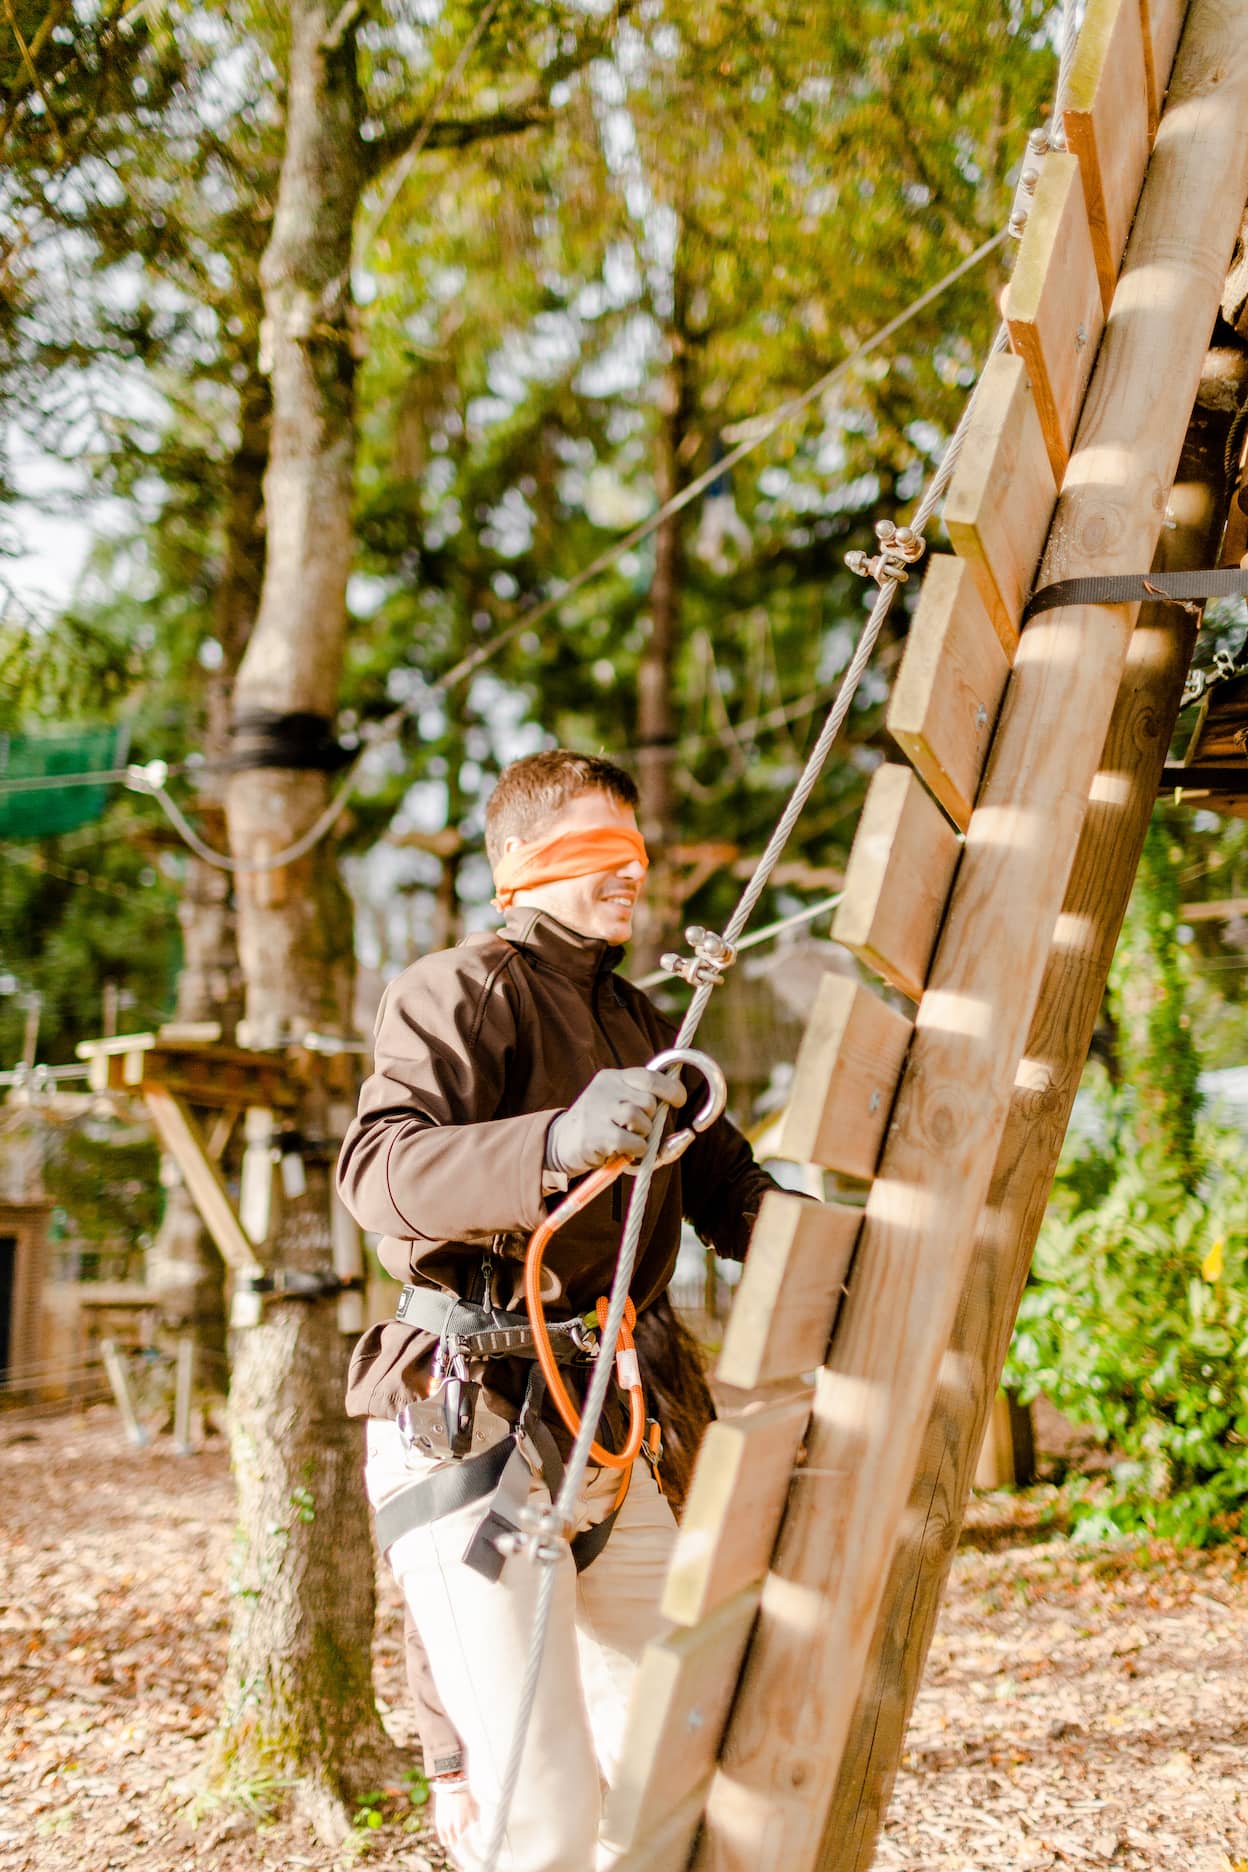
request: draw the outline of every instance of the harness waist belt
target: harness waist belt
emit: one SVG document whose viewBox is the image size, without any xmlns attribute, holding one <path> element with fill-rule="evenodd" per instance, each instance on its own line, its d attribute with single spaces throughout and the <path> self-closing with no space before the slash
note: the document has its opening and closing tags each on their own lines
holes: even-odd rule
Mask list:
<svg viewBox="0 0 1248 1872">
<path fill-rule="evenodd" d="M 396 1320 L 437 1335 L 450 1350 L 473 1358 L 534 1357 L 536 1352 L 528 1316 L 496 1308 L 490 1309 L 467 1302 L 444 1290 L 410 1284 L 404 1286 L 395 1308 Z M 593 1346 L 586 1323 L 579 1317 L 550 1326 L 556 1357 L 562 1364 L 592 1356 Z"/>
</svg>

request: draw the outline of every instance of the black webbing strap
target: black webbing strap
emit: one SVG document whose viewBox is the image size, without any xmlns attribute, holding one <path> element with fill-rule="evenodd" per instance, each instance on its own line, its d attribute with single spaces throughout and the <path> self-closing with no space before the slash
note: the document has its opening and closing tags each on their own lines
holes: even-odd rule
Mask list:
<svg viewBox="0 0 1248 1872">
<path fill-rule="evenodd" d="M 1248 596 L 1248 569 L 1231 567 L 1172 573 L 1152 573 L 1074 578 L 1045 585 L 1031 595 L 1023 612 L 1023 623 L 1041 612 L 1064 606 L 1134 602 L 1160 602 L 1193 603 L 1213 597 Z"/>
<path fill-rule="evenodd" d="M 402 1535 L 440 1519 L 483 1498 L 496 1488 L 515 1445 L 512 1437 L 506 1437 L 484 1454 L 450 1463 L 382 1503 L 374 1513 L 378 1547 L 383 1555 Z"/>
</svg>

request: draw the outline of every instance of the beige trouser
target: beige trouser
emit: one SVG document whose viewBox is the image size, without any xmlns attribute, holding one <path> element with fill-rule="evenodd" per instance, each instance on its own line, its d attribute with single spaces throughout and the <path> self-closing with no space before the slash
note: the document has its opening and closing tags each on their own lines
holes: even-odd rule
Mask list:
<svg viewBox="0 0 1248 1872">
<path fill-rule="evenodd" d="M 658 1606 L 676 1527 L 644 1459 L 634 1465 L 631 1488 L 603 1551 L 580 1576 L 566 1552 L 555 1564 L 556 1578 L 543 1663 L 499 1872 L 591 1872 L 613 1862 L 597 1845 L 603 1781 L 610 1782 L 622 1743 L 627 1706 L 640 1651 L 662 1626 Z M 519 1555 L 508 1560 L 496 1584 L 462 1563 L 462 1555 L 487 1506 L 479 1502 L 396 1540 L 387 1555 L 424 1642 L 437 1691 L 462 1740 L 479 1818 L 456 1850 L 461 1872 L 482 1872 L 513 1735 L 532 1633 L 538 1576 L 537 1564 Z M 365 1485 L 374 1506 L 439 1466 L 430 1458 L 405 1452 L 395 1423 L 369 1420 Z M 578 1530 L 606 1514 L 619 1486 L 616 1472 L 591 1470 L 582 1492 Z M 534 1477 L 529 1500 L 544 1505 L 549 1499 L 544 1483 Z"/>
</svg>

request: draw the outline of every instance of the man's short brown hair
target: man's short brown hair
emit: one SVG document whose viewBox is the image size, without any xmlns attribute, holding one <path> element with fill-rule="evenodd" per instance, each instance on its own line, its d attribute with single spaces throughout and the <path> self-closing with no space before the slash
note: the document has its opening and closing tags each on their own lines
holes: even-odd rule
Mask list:
<svg viewBox="0 0 1248 1872">
<path fill-rule="evenodd" d="M 636 784 L 629 774 L 609 760 L 558 748 L 523 757 L 504 768 L 488 801 L 485 813 L 485 846 L 491 867 L 498 865 L 508 836 L 530 841 L 576 797 L 588 791 L 602 790 L 623 805 L 636 808 L 639 798 Z"/>
</svg>

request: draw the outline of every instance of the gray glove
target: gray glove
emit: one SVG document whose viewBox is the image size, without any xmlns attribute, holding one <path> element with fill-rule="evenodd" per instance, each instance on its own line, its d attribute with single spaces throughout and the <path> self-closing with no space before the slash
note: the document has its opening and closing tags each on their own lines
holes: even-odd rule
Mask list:
<svg viewBox="0 0 1248 1872">
<path fill-rule="evenodd" d="M 688 1093 L 678 1077 L 641 1067 L 600 1070 L 575 1102 L 552 1123 L 547 1134 L 546 1165 L 562 1175 L 574 1178 L 621 1154 L 637 1162 L 643 1155 L 660 1103 L 677 1108 L 684 1105 Z"/>
</svg>

